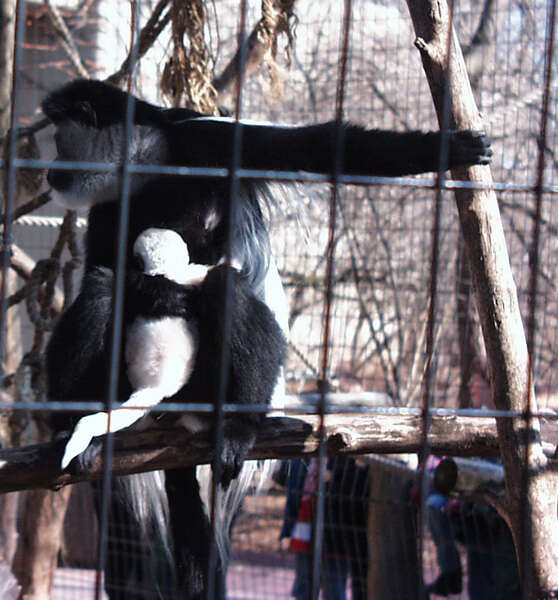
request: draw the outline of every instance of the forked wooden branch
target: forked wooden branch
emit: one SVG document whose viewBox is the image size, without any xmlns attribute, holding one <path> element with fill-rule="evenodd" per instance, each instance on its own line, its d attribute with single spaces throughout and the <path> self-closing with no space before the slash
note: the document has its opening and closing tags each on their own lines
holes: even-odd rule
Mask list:
<svg viewBox="0 0 558 600">
<path fill-rule="evenodd" d="M 498 409 L 520 413 L 527 409 L 536 414 L 537 410 L 528 352 L 516 290 L 507 252 L 506 241 L 489 167 L 474 166 L 467 169 L 461 168 L 452 171 L 452 177 L 477 184 L 482 189 L 462 189 L 456 191 L 456 202 L 490 368 L 494 401 Z M 538 433 L 538 420 L 533 417 L 529 420 L 529 433 L 525 435 L 525 421 L 521 418 L 501 417 L 497 423 L 501 454 L 506 476 L 506 511 L 518 554 L 524 598 L 543 600 L 558 597 L 558 521 L 556 517 L 558 490 L 558 478 L 539 476 L 548 469 Z M 415 44 L 419 50 L 440 124 L 454 129 L 482 129 L 482 121 L 474 99 L 459 42 L 452 27 L 450 10 L 445 0 L 407 0 L 417 38 Z M 525 440 L 530 446 L 525 452 Z"/>
</svg>

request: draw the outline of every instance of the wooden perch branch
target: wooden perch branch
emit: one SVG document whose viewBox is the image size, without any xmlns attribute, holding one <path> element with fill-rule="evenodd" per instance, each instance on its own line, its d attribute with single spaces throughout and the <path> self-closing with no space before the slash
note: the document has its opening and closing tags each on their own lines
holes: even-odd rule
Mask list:
<svg viewBox="0 0 558 600">
<path fill-rule="evenodd" d="M 212 459 L 210 436 L 206 433 L 190 434 L 183 429 L 158 429 L 139 431 L 129 430 L 115 434 L 115 452 L 113 460 L 113 475 L 118 476 L 133 473 L 205 463 Z M 326 442 L 329 454 L 396 453 L 417 452 L 422 446 L 420 415 L 370 415 L 336 414 L 326 416 Z M 57 488 L 86 479 L 60 472 L 60 463 L 64 441 L 0 450 L 0 493 L 31 488 Z M 429 442 L 431 451 L 438 454 L 458 454 L 462 456 L 493 456 L 499 454 L 494 418 L 433 416 Z M 308 455 L 317 451 L 319 443 L 319 417 L 305 415 L 297 418 L 271 417 L 266 419 L 250 458 L 284 458 Z M 102 477 L 103 465 L 99 458 L 89 478 L 93 479 Z"/>
</svg>

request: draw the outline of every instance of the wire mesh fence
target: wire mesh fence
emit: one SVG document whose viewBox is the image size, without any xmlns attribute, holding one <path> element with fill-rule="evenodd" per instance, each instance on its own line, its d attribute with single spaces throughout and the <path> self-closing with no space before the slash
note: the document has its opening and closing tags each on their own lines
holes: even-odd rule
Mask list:
<svg viewBox="0 0 558 600">
<path fill-rule="evenodd" d="M 0 598 L 552 598 L 558 593 L 555 468 L 557 317 L 555 248 L 557 186 L 554 28 L 555 1 L 460 1 L 431 14 L 437 32 L 449 23 L 461 48 L 468 73 L 462 89 L 470 87 L 492 145 L 491 180 L 445 168 L 452 159 L 448 129 L 462 129 L 455 108 L 461 93 L 428 67 L 436 40 L 424 38 L 419 4 L 411 1 L 250 2 L 240 0 L 104 2 L 2 2 L 0 25 L 5 40 L 0 58 L 0 129 L 3 137 L 2 337 L 3 382 L 0 436 L 6 490 L 67 484 L 76 473 L 60 475 L 61 440 L 50 441 L 70 408 L 73 424 L 84 412 L 113 410 L 129 396 L 130 384 L 122 367 L 131 318 L 128 274 L 137 267 L 131 253 L 134 237 L 147 227 L 179 228 L 192 260 L 212 266 L 232 263 L 245 271 L 277 268 L 286 295 L 287 312 L 279 290 L 254 292 L 288 326 L 288 352 L 282 370 L 287 400 L 278 413 L 298 419 L 303 413 L 317 416 L 298 438 L 288 429 L 265 429 L 256 453 L 279 460 L 253 475 L 239 512 L 222 506 L 222 489 L 216 476 L 205 488 L 205 508 L 212 522 L 207 542 L 201 540 L 205 515 L 185 515 L 198 481 L 185 472 L 184 454 L 224 467 L 216 457 L 229 439 L 231 418 L 264 410 L 261 405 L 232 405 L 229 392 L 236 368 L 215 368 L 198 397 L 160 397 L 151 427 L 164 432 L 155 437 L 133 429 L 123 446 L 108 435 L 93 486 L 88 482 L 54 491 L 35 489 L 1 495 Z M 83 376 L 79 356 L 68 357 L 68 369 L 91 388 L 74 397 L 47 397 L 44 350 L 94 268 L 108 265 L 79 250 L 93 239 L 108 255 L 113 276 L 101 378 Z M 441 122 L 445 135 L 432 173 L 394 177 L 344 169 L 342 119 L 371 129 L 436 130 Z M 246 164 L 252 121 L 299 126 L 333 121 L 332 152 L 324 169 L 283 169 L 287 157 L 267 165 L 268 148 L 260 147 L 261 163 Z M 77 76 L 109 82 L 135 95 L 106 108 L 106 125 L 80 105 L 90 142 L 80 130 L 61 153 L 63 134 L 41 111 L 41 101 Z M 103 221 L 56 205 L 44 172 L 56 165 L 58 175 L 76 172 L 116 182 L 104 197 L 89 201 L 87 184 L 76 195 L 88 202 L 110 202 L 118 207 Z M 184 129 L 170 150 L 156 133 L 137 134 L 144 108 L 134 97 L 168 108 L 164 127 L 181 128 L 193 115 L 187 107 L 231 125 L 220 138 Z M 152 522 L 137 488 L 112 475 L 166 468 L 156 492 L 174 499 Z M 228 274 L 220 301 L 218 364 L 233 364 L 236 297 Z M 179 415 L 211 416 L 211 442 L 172 445 Z M 160 533 L 169 523 L 176 538 L 200 536 L 203 590 L 187 579 L 189 556 Z M 100 160 L 98 132 L 114 126 L 117 119 L 122 135 L 109 143 L 114 152 Z M 257 264 L 259 223 L 268 232 L 273 263 Z M 511 266 L 511 284 L 490 260 L 495 255 Z M 230 564 L 216 529 L 231 533 Z M 440 63 L 455 74 L 459 69 L 454 52 Z M 516 297 L 526 332 L 513 320 Z M 35 455 L 13 453 L 42 443 Z M 310 157 L 325 151 L 304 146 Z M 477 231 L 469 215 L 481 215 Z M 98 328 L 82 321 L 85 334 Z"/>
</svg>

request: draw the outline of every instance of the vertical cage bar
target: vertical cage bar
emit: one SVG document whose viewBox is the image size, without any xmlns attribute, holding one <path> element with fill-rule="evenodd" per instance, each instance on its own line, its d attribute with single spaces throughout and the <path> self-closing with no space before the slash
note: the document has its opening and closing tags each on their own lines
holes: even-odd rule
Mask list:
<svg viewBox="0 0 558 600">
<path fill-rule="evenodd" d="M 336 94 L 335 137 L 333 162 L 331 166 L 332 172 L 331 194 L 329 206 L 328 239 L 326 255 L 326 288 L 324 300 L 324 324 L 321 359 L 321 375 L 319 403 L 319 424 L 318 429 L 319 443 L 318 456 L 319 466 L 316 487 L 317 496 L 313 521 L 311 598 L 318 598 L 320 586 L 320 577 L 323 549 L 323 537 L 325 517 L 325 497 L 324 499 L 327 453 L 325 441 L 325 416 L 327 412 L 328 368 L 330 357 L 330 332 L 332 313 L 333 285 L 336 238 L 337 210 L 339 187 L 339 179 L 342 169 L 344 140 L 343 119 L 343 108 L 348 61 L 348 52 L 350 37 L 352 5 L 352 0 L 345 0 L 343 13 L 341 57 L 339 64 L 338 79 Z"/>
<path fill-rule="evenodd" d="M 425 347 L 426 356 L 421 413 L 422 438 L 421 449 L 421 467 L 419 473 L 420 504 L 419 521 L 419 529 L 421 533 L 418 540 L 419 566 L 423 579 L 424 571 L 424 533 L 426 525 L 426 506 L 429 484 L 426 471 L 430 448 L 428 436 L 432 418 L 431 409 L 432 388 L 434 379 L 433 366 L 435 347 L 435 335 L 438 288 L 441 215 L 449 150 L 448 135 L 451 103 L 449 82 L 450 78 L 448 74 L 444 82 L 441 130 L 442 134 L 439 158 L 439 164 L 434 191 L 433 219 L 431 233 L 431 253 L 429 295 L 429 303 L 427 317 Z M 449 20 L 445 59 L 446 67 L 445 71 L 449 74 L 451 67 L 451 50 L 453 26 L 454 2 L 449 1 Z"/>
<path fill-rule="evenodd" d="M 122 162 L 119 169 L 120 203 L 116 263 L 113 297 L 113 326 L 111 334 L 109 378 L 106 402 L 106 410 L 108 414 L 107 433 L 104 444 L 104 465 L 101 507 L 101 516 L 99 525 L 98 560 L 96 579 L 95 599 L 100 600 L 102 591 L 101 576 L 107 563 L 108 523 L 110 516 L 111 476 L 114 445 L 114 435 L 110 431 L 111 409 L 118 403 L 119 370 L 124 321 L 124 291 L 131 189 L 130 157 L 129 153 L 135 106 L 135 98 L 130 92 L 133 79 L 137 50 L 136 38 L 138 25 L 137 2 L 133 0 L 131 7 L 130 71 L 128 78 L 128 90 L 122 146 Z"/>
<path fill-rule="evenodd" d="M 219 382 L 217 402 L 213 409 L 215 434 L 214 436 L 215 452 L 212 469 L 210 508 L 211 542 L 210 546 L 209 563 L 208 598 L 212 599 L 216 597 L 217 591 L 216 579 L 217 551 L 214 534 L 216 525 L 217 514 L 216 507 L 222 470 L 221 454 L 224 442 L 224 414 L 223 407 L 226 400 L 229 377 L 232 295 L 232 274 L 228 269 L 225 281 L 225 296 L 223 306 L 224 315 L 223 328 L 223 342 L 219 362 Z M 232 237 L 238 225 L 239 180 L 238 171 L 241 166 L 242 138 L 242 124 L 240 120 L 242 108 L 242 95 L 244 80 L 244 69 L 247 59 L 248 46 L 246 38 L 246 24 L 247 4 L 246 0 L 240 0 L 240 19 L 238 31 L 238 74 L 235 101 L 235 116 L 232 154 L 229 175 L 230 183 L 228 213 L 225 220 L 227 225 L 226 234 L 225 261 L 229 265 L 232 258 Z M 225 570 L 222 575 L 227 575 Z"/>
<path fill-rule="evenodd" d="M 552 66 L 554 51 L 554 47 L 556 12 L 556 0 L 553 0 L 550 9 L 550 14 L 547 21 L 547 29 L 545 51 L 544 84 L 541 111 L 541 120 L 538 141 L 538 152 L 536 172 L 536 181 L 534 189 L 535 208 L 533 218 L 532 241 L 529 256 L 530 273 L 529 284 L 529 309 L 527 323 L 527 344 L 532 365 L 534 367 L 536 347 L 536 319 L 538 284 L 540 256 L 540 245 L 545 159 L 547 140 L 548 120 L 551 94 L 552 74 Z M 532 368 L 528 371 L 532 372 Z"/>
</svg>

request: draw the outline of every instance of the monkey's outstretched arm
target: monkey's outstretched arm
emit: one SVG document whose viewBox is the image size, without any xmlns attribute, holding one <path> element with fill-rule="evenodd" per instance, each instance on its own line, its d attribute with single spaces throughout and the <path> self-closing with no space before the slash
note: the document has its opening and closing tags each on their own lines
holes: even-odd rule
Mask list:
<svg viewBox="0 0 558 600">
<path fill-rule="evenodd" d="M 289 127 L 266 124 L 243 123 L 242 130 L 240 166 L 248 169 L 269 170 L 304 171 L 330 174 L 335 169 L 348 174 L 396 176 L 438 171 L 443 135 L 447 135 L 448 151 L 446 168 L 488 163 L 492 154 L 489 141 L 483 132 L 473 131 L 424 132 L 416 131 L 401 132 L 373 129 L 367 130 L 362 127 L 344 123 L 339 127 L 334 121 L 310 126 Z M 159 141 L 168 146 L 166 154 L 169 163 L 196 166 L 230 167 L 235 148 L 236 124 L 231 119 L 206 117 L 185 109 L 163 109 L 135 98 L 134 123 L 154 132 L 163 133 Z M 128 97 L 123 91 L 99 81 L 75 80 L 51 93 L 42 103 L 43 112 L 58 126 L 70 122 L 97 132 L 125 122 Z M 70 158 L 77 159 L 72 149 Z"/>
<path fill-rule="evenodd" d="M 442 132 L 367 130 L 359 126 L 343 124 L 340 128 L 333 122 L 303 127 L 285 127 L 269 125 L 243 124 L 241 145 L 242 151 L 240 166 L 247 169 L 298 171 L 332 173 L 338 159 L 339 172 L 356 175 L 398 176 L 437 171 L 439 167 Z M 178 154 L 184 156 L 186 164 L 194 164 L 230 167 L 234 144 L 235 123 L 224 119 L 194 119 L 172 125 L 180 148 Z M 488 163 L 492 154 L 488 137 L 481 131 L 448 131 L 447 135 L 448 149 L 446 168 Z"/>
</svg>

